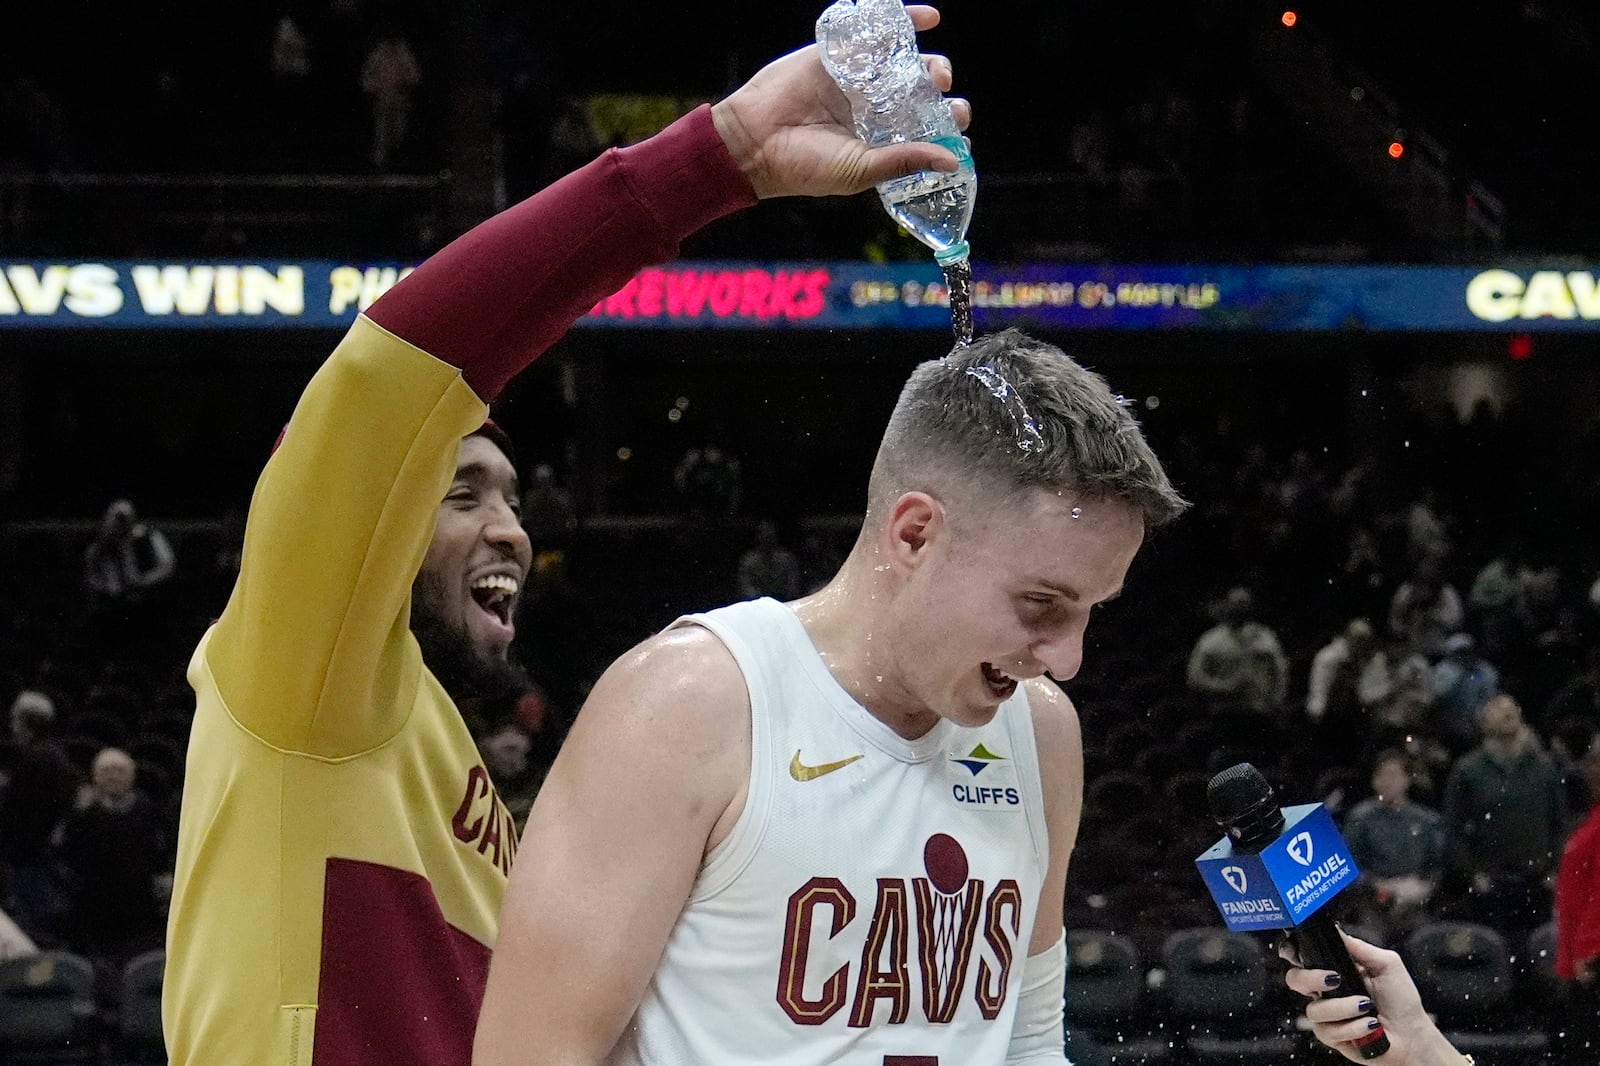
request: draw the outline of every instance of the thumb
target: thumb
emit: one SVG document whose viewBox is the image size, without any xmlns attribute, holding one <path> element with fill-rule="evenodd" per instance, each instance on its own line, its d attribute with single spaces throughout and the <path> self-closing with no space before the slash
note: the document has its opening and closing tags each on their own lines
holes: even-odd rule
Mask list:
<svg viewBox="0 0 1600 1066">
<path fill-rule="evenodd" d="M 1390 959 L 1394 957 L 1394 953 L 1345 932 L 1341 928 L 1340 932 L 1352 960 L 1369 976 L 1378 976 L 1387 968 Z"/>
<path fill-rule="evenodd" d="M 960 169 L 957 157 L 947 149 L 928 142 L 909 141 L 869 150 L 862 159 L 862 178 L 869 184 L 874 185 L 921 171 L 952 173 Z"/>
</svg>

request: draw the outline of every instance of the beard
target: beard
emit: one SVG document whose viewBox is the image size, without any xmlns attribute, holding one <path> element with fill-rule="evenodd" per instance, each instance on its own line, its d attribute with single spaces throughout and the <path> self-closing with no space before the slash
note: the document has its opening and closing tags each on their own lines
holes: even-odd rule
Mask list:
<svg viewBox="0 0 1600 1066">
<path fill-rule="evenodd" d="M 477 646 L 463 627 L 449 623 L 435 607 L 442 597 L 425 575 L 419 574 L 413 586 L 410 628 L 420 647 L 424 663 L 458 707 L 467 701 L 478 703 L 514 699 L 534 689 L 533 681 L 521 666 L 486 652 Z"/>
</svg>

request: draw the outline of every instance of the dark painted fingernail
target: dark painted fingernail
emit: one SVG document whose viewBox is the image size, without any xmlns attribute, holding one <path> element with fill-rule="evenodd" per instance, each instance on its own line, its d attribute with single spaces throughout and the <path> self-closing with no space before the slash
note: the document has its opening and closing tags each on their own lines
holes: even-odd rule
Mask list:
<svg viewBox="0 0 1600 1066">
<path fill-rule="evenodd" d="M 1341 983 L 1341 979 L 1339 975 L 1335 973 L 1331 973 L 1326 976 L 1325 981 L 1326 986 L 1330 988 L 1336 987 Z"/>
<path fill-rule="evenodd" d="M 1378 1029 L 1382 1024 L 1380 1020 L 1375 1017 L 1368 1022 L 1367 1029 L 1370 1031 Z"/>
<path fill-rule="evenodd" d="M 1373 1003 L 1368 999 L 1362 999 L 1358 1004 L 1358 1013 L 1365 1014 L 1372 1012 Z"/>
</svg>

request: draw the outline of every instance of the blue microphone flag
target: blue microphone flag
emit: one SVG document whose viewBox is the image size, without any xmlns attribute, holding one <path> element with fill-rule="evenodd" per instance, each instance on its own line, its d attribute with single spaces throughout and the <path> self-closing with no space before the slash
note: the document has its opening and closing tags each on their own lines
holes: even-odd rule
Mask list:
<svg viewBox="0 0 1600 1066">
<path fill-rule="evenodd" d="M 1283 808 L 1285 827 L 1280 836 L 1258 854 L 1236 854 L 1232 840 L 1225 836 L 1194 861 L 1229 929 L 1245 932 L 1295 927 L 1302 924 L 1359 877 L 1359 871 L 1326 808 L 1320 803 Z"/>
</svg>

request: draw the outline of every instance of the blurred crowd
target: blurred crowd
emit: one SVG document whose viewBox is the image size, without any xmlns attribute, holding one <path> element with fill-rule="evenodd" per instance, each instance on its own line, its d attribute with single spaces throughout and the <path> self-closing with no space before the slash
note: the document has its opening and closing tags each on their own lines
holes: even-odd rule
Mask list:
<svg viewBox="0 0 1600 1066">
<path fill-rule="evenodd" d="M 1191 863 L 1219 834 L 1204 812 L 1208 775 L 1242 760 L 1257 764 L 1289 802 L 1324 800 L 1341 823 L 1366 878 L 1347 902 L 1351 920 L 1391 944 L 1442 918 L 1483 923 L 1518 943 L 1555 920 L 1554 891 L 1562 849 L 1596 797 L 1583 767 L 1600 727 L 1600 564 L 1580 525 L 1545 527 L 1512 512 L 1473 522 L 1453 486 L 1414 486 L 1366 463 L 1343 470 L 1252 442 L 1231 466 L 1180 440 L 1167 450 L 1180 487 L 1200 504 L 1191 520 L 1156 538 L 1129 591 L 1091 627 L 1083 674 L 1066 684 L 1084 719 L 1087 805 L 1068 890 L 1070 926 L 1127 932 L 1154 957 L 1173 930 L 1218 924 Z M 159 946 L 191 699 L 182 675 L 190 648 L 228 593 L 242 529 L 239 516 L 179 535 L 115 500 L 86 538 L 13 543 L 49 566 L 15 588 L 0 657 L 0 699 L 10 710 L 10 739 L 0 757 L 0 896 L 22 944 L 68 947 L 112 970 L 141 949 Z M 523 817 L 587 690 L 609 659 L 677 614 L 759 594 L 790 598 L 821 585 L 849 546 L 850 526 L 742 513 L 737 459 L 700 448 L 683 457 L 656 521 L 586 521 L 549 463 L 525 471 L 524 517 L 537 554 L 520 606 L 517 651 L 538 687 L 500 706 L 464 706 L 507 806 Z M 1576 478 L 1546 500 L 1553 514 L 1583 483 Z"/>
</svg>

